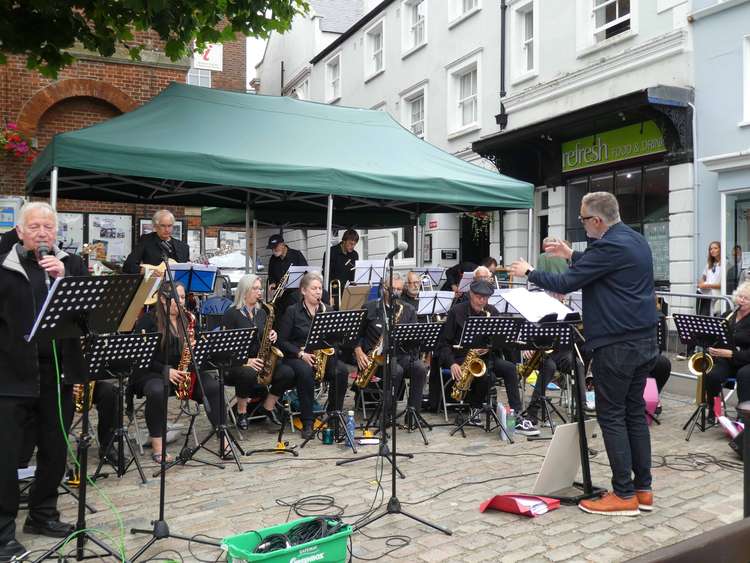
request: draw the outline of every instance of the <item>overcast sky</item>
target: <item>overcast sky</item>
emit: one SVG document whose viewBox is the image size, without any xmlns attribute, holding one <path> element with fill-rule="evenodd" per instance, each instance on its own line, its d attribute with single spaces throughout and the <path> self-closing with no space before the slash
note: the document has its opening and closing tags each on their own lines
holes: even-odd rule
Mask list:
<svg viewBox="0 0 750 563">
<path fill-rule="evenodd" d="M 247 38 L 247 76 L 248 86 L 249 88 L 249 82 L 256 76 L 255 66 L 262 58 L 265 46 L 266 40 L 254 38 Z"/>
</svg>

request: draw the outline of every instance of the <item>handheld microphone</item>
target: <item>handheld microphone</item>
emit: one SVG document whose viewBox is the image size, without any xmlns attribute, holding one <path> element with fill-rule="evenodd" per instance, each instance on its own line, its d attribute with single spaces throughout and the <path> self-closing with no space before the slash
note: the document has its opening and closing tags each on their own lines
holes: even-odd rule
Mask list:
<svg viewBox="0 0 750 563">
<path fill-rule="evenodd" d="M 386 255 L 386 259 L 390 259 L 394 257 L 396 255 L 407 250 L 408 248 L 408 244 L 404 241 L 400 241 L 396 247 L 396 248 L 389 252 L 387 256 Z"/>
<path fill-rule="evenodd" d="M 52 255 L 50 248 L 46 243 L 41 243 L 37 248 L 38 259 L 40 260 L 46 256 Z M 50 281 L 48 272 L 43 269 L 45 277 L 45 283 L 48 290 L 50 286 Z"/>
</svg>

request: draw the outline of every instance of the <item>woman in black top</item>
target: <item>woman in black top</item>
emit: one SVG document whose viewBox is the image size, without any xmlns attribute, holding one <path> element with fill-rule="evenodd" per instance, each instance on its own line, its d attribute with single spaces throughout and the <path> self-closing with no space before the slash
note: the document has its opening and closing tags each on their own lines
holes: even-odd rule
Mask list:
<svg viewBox="0 0 750 563">
<path fill-rule="evenodd" d="M 242 277 L 238 283 L 234 304 L 225 311 L 221 325 L 226 329 L 257 328 L 256 336 L 246 364 L 231 369 L 226 381 L 236 386 L 237 396 L 237 424 L 243 430 L 248 428 L 247 411 L 248 397 L 265 394 L 265 387 L 257 384 L 257 373 L 263 366 L 263 359 L 257 357 L 267 317 L 266 310 L 260 306 L 259 301 L 262 291 L 261 279 L 252 273 Z M 262 407 L 258 407 L 255 412 L 265 414 L 274 424 L 281 424 L 274 410 L 280 396 L 287 390 L 295 386 L 294 372 L 279 361 L 274 371 L 269 392 L 266 396 Z M 276 330 L 271 330 L 269 336 L 271 342 L 275 344 L 277 337 Z"/>
<path fill-rule="evenodd" d="M 134 332 L 159 333 L 163 335 L 160 347 L 154 355 L 148 369 L 136 371 L 131 379 L 134 391 L 137 396 L 146 398 L 145 415 L 155 462 L 161 463 L 160 455 L 162 444 L 162 423 L 167 414 L 164 409 L 164 388 L 162 378 L 163 369 L 168 365 L 171 394 L 174 394 L 177 385 L 190 376 L 189 371 L 177 371 L 184 345 L 184 338 L 178 315 L 179 311 L 177 305 L 172 298 L 172 285 L 165 281 L 159 289 L 157 304 L 153 312 L 143 315 L 135 325 Z M 218 424 L 219 406 L 219 384 L 202 369 L 201 378 L 210 406 L 209 419 L 214 426 Z M 200 403 L 203 398 L 200 385 L 196 382 L 190 399 Z M 185 288 L 181 283 L 175 283 L 176 291 L 180 301 L 180 305 L 184 307 L 185 297 Z"/>
<path fill-rule="evenodd" d="M 719 396 L 724 381 L 729 377 L 736 377 L 738 401 L 741 402 L 750 400 L 750 282 L 742 282 L 734 293 L 733 297 L 737 307 L 729 316 L 729 332 L 731 339 L 732 349 L 726 349 L 709 347 L 708 351 L 714 360 L 714 367 L 706 376 L 706 391 L 710 408 L 709 419 L 714 419 L 716 415 L 713 411 L 713 398 Z"/>
<path fill-rule="evenodd" d="M 301 417 L 303 425 L 302 436 L 306 439 L 312 437 L 313 405 L 315 381 L 313 375 L 314 355 L 303 348 L 306 342 L 309 330 L 316 313 L 325 311 L 325 307 L 321 304 L 323 279 L 318 272 L 308 272 L 302 277 L 300 284 L 301 300 L 288 307 L 279 323 L 278 346 L 284 354 L 283 365 L 292 369 L 295 374 L 300 405 Z M 329 410 L 340 410 L 342 406 L 348 375 L 344 367 L 339 371 L 335 354 L 329 357 L 326 367 L 325 377 L 329 380 L 334 380 L 334 384 L 329 392 Z"/>
</svg>

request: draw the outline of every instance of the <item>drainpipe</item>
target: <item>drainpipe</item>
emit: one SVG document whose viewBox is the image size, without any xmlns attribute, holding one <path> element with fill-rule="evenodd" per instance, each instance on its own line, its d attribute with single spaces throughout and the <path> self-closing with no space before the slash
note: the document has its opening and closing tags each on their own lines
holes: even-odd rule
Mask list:
<svg viewBox="0 0 750 563">
<path fill-rule="evenodd" d="M 508 121 L 508 117 L 502 100 L 506 96 L 505 81 L 506 53 L 506 19 L 507 5 L 506 0 L 501 0 L 500 5 L 501 10 L 500 27 L 501 34 L 500 57 L 500 113 L 495 116 L 496 122 L 502 131 L 506 128 Z"/>
<path fill-rule="evenodd" d="M 698 174 L 698 148 L 697 125 L 697 113 L 695 105 L 689 101 L 687 104 L 691 109 L 692 113 L 692 134 L 693 160 L 692 164 L 693 172 L 693 179 L 694 201 L 693 206 L 694 210 L 693 214 L 694 250 L 694 254 L 693 265 L 695 269 L 693 277 L 693 280 L 697 279 L 697 262 L 699 254 L 699 221 L 698 212 L 699 208 L 698 203 L 698 193 L 700 184 Z M 722 268 L 722 294 L 725 290 L 725 275 L 724 268 Z M 725 251 L 724 246 L 721 251 Z"/>
</svg>

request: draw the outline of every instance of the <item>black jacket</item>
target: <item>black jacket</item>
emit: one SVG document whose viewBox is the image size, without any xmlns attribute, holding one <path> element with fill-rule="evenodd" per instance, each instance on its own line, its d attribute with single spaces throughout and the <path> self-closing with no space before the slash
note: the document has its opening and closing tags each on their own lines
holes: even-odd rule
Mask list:
<svg viewBox="0 0 750 563">
<path fill-rule="evenodd" d="M 612 225 L 602 237 L 590 242 L 585 252 L 573 252 L 571 267 L 566 272 L 558 274 L 533 270 L 528 277 L 530 282 L 550 291 L 566 294 L 582 288 L 583 301 L 585 348 L 591 350 L 612 343 L 645 338 L 656 338 L 657 312 L 655 305 L 655 295 L 652 254 L 646 238 L 621 222 Z"/>
<path fill-rule="evenodd" d="M 150 365 L 146 370 L 136 370 L 131 379 L 133 384 L 140 387 L 148 379 L 158 378 L 162 377 L 163 368 L 167 365 L 176 369 L 181 358 L 182 350 L 179 338 L 169 332 L 167 336 L 166 346 L 167 348 L 167 362 L 165 365 L 165 351 L 161 344 L 152 357 Z M 159 332 L 154 313 L 149 313 L 141 316 L 134 327 L 133 333 L 145 333 L 150 334 Z"/>
<path fill-rule="evenodd" d="M 284 354 L 285 358 L 297 358 L 300 351 L 306 343 L 308 334 L 313 320 L 304 304 L 304 300 L 300 300 L 290 305 L 285 311 L 278 324 L 278 336 L 276 345 Z M 322 312 L 326 309 L 321 304 L 316 312 Z"/>
<path fill-rule="evenodd" d="M 37 311 L 41 309 L 41 304 L 36 303 L 31 284 L 15 247 L 8 252 L 0 256 L 0 396 L 28 397 L 35 398 L 39 396 L 39 356 L 37 344 L 27 342 L 23 337 L 31 332 Z M 56 345 L 61 357 L 62 367 L 67 382 L 81 382 L 88 372 L 83 357 L 79 338 L 59 339 Z M 68 254 L 55 248 L 56 256 L 65 264 L 65 276 L 79 276 L 88 275 L 80 257 Z"/>
<path fill-rule="evenodd" d="M 733 313 L 728 323 L 728 331 L 733 348 L 732 365 L 737 368 L 750 364 L 750 315 L 745 317 L 737 323 L 736 318 L 736 313 Z"/>
<path fill-rule="evenodd" d="M 356 261 L 359 259 L 356 249 L 349 253 L 344 253 L 340 243 L 330 248 L 330 253 L 331 259 L 329 280 L 340 280 L 342 292 L 348 281 L 353 283 L 355 272 L 354 270 Z M 325 266 L 326 255 L 323 256 L 323 263 Z"/>
<path fill-rule="evenodd" d="M 231 305 L 224 313 L 222 320 L 222 327 L 227 330 L 236 329 L 257 328 L 250 351 L 249 357 L 253 358 L 257 356 L 260 346 L 260 339 L 263 333 L 267 316 L 265 309 L 261 308 L 256 309 L 253 319 L 248 317 L 240 310 Z"/>
<path fill-rule="evenodd" d="M 383 318 L 382 300 L 378 299 L 366 303 L 363 307 L 367 312 L 363 332 L 358 340 L 358 344 L 365 353 L 369 353 L 375 345 L 379 342 L 384 325 Z M 417 322 L 415 309 L 408 304 L 401 301 L 397 301 L 398 305 L 403 307 L 396 324 L 411 324 Z M 398 355 L 403 355 L 403 352 L 399 350 Z M 399 310 L 397 307 L 396 313 L 397 315 Z"/>
<path fill-rule="evenodd" d="M 156 266 L 162 263 L 162 249 L 160 245 L 161 241 L 157 233 L 153 232 L 143 236 L 126 260 L 123 266 L 123 273 L 134 274 L 140 273 L 140 264 L 148 264 Z M 188 262 L 190 253 L 188 245 L 180 240 L 172 238 L 169 242 L 172 248 L 169 257 L 180 263 Z"/>
<path fill-rule="evenodd" d="M 460 364 L 463 359 L 466 355 L 467 350 L 462 348 L 454 348 L 460 341 L 464 325 L 468 317 L 473 316 L 483 316 L 484 314 L 475 314 L 470 311 L 470 301 L 466 301 L 455 305 L 449 310 L 442 332 L 441 330 L 436 347 L 441 366 L 448 369 L 454 362 Z M 485 310 L 490 312 L 490 316 L 497 316 L 500 314 L 495 307 L 491 305 L 486 305 Z"/>
<path fill-rule="evenodd" d="M 275 284 L 279 282 L 290 266 L 307 266 L 308 264 L 303 254 L 298 250 L 290 248 L 287 248 L 287 252 L 284 258 L 273 256 L 269 259 L 268 270 L 268 277 L 269 283 Z"/>
</svg>

